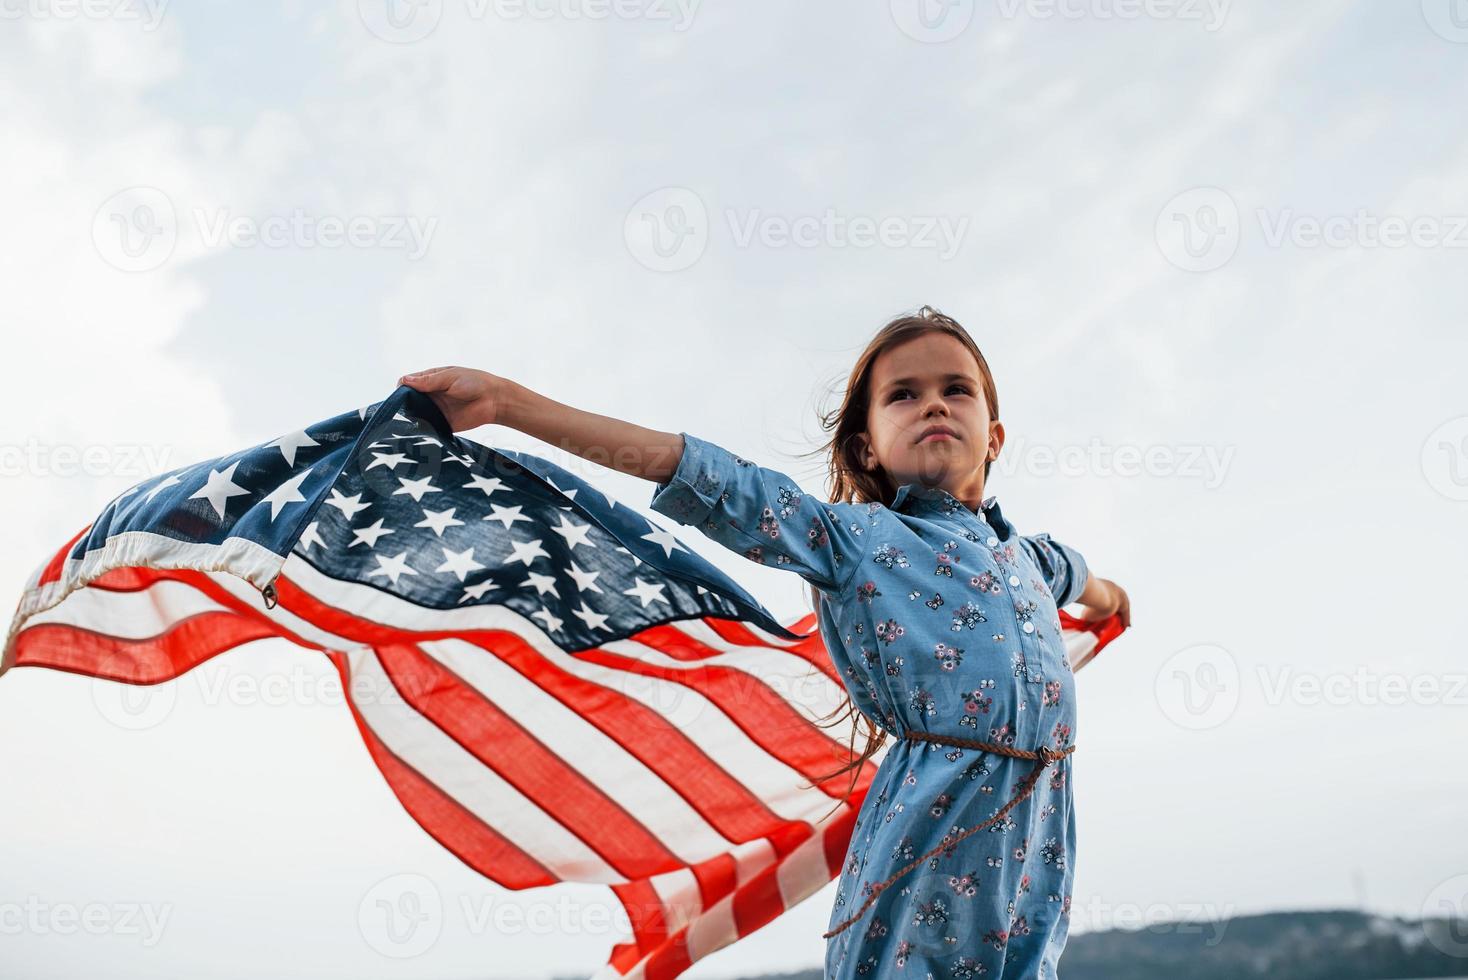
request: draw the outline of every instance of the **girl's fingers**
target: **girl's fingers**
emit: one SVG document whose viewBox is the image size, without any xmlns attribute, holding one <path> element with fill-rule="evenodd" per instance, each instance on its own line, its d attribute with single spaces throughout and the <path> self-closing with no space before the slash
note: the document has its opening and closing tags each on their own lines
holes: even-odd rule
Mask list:
<svg viewBox="0 0 1468 980">
<path fill-rule="evenodd" d="M 442 380 L 433 377 L 451 369 L 448 367 L 437 367 L 404 375 L 399 379 L 398 383 L 417 388 L 429 380 Z"/>
</svg>

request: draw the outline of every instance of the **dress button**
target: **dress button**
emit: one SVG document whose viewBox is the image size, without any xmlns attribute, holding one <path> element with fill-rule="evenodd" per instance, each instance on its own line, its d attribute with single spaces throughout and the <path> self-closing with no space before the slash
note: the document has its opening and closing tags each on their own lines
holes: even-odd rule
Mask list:
<svg viewBox="0 0 1468 980">
<path fill-rule="evenodd" d="M 987 538 L 986 544 L 990 547 L 995 547 L 998 543 L 998 538 L 992 535 Z"/>
<path fill-rule="evenodd" d="M 1034 632 L 1034 627 L 1033 623 L 1028 621 L 1023 624 L 1023 629 L 1026 634 Z"/>
<path fill-rule="evenodd" d="M 1015 587 L 1019 586 L 1020 582 L 1017 576 L 1011 575 L 1008 580 L 1010 585 Z"/>
</svg>

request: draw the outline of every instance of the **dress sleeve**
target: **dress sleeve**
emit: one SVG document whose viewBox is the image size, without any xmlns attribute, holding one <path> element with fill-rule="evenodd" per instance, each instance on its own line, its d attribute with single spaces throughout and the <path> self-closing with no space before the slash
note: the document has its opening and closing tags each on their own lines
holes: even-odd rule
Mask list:
<svg viewBox="0 0 1468 980">
<path fill-rule="evenodd" d="M 1032 535 L 1020 535 L 1020 540 L 1040 570 L 1058 608 L 1074 602 L 1080 595 L 1088 581 L 1089 571 L 1084 557 L 1075 549 L 1052 539 L 1048 532 Z"/>
<path fill-rule="evenodd" d="M 803 491 L 789 475 L 758 465 L 704 439 L 682 432 L 683 450 L 675 473 L 655 488 L 650 508 L 683 524 L 693 526 L 712 539 L 756 563 L 792 570 L 825 593 L 841 594 L 865 557 L 867 504 L 825 502 Z"/>
</svg>

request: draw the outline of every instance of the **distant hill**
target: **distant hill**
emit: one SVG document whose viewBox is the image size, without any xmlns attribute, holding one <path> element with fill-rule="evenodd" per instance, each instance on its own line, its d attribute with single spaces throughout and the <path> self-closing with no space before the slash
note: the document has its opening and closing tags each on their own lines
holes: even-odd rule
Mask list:
<svg viewBox="0 0 1468 980">
<path fill-rule="evenodd" d="M 1318 911 L 1262 914 L 1229 918 L 1172 929 L 1108 930 L 1073 936 L 1060 959 L 1060 980 L 1248 980 L 1385 980 L 1468 976 L 1468 921 L 1402 919 L 1351 911 Z"/>
<path fill-rule="evenodd" d="M 1421 978 L 1468 978 L 1468 920 L 1413 920 L 1349 911 L 1313 911 L 1257 914 L 1166 928 L 1160 923 L 1136 930 L 1119 929 L 1073 934 L 1060 961 L 1059 980 L 1325 980 L 1417 980 Z M 821 968 L 750 976 L 741 980 L 823 980 Z"/>
</svg>

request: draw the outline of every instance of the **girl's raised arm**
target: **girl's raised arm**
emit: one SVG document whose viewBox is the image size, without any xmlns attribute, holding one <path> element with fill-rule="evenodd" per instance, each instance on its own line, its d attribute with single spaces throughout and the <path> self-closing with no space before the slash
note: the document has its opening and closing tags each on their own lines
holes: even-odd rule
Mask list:
<svg viewBox="0 0 1468 980">
<path fill-rule="evenodd" d="M 758 465 L 704 439 L 682 432 L 684 447 L 674 474 L 655 488 L 651 508 L 698 530 L 753 562 L 794 571 L 822 591 L 834 595 L 843 593 L 866 554 L 866 526 L 871 504 L 829 503 L 804 492 L 792 478 L 777 470 Z"/>
<path fill-rule="evenodd" d="M 651 480 L 664 480 L 676 469 L 682 441 L 678 434 L 650 429 L 621 420 L 577 409 L 533 391 L 509 379 L 478 370 L 450 366 L 404 375 L 398 381 L 430 396 L 456 433 L 489 423 L 512 427 L 574 454 L 625 473 Z"/>
<path fill-rule="evenodd" d="M 827 503 L 803 491 L 791 477 L 737 456 L 719 446 L 685 432 L 669 433 L 573 408 L 504 378 L 465 368 L 447 367 L 402 377 L 399 381 L 431 396 L 455 431 L 486 424 L 503 424 L 610 468 L 656 482 L 651 508 L 692 527 L 754 562 L 792 570 L 827 593 L 843 592 L 864 557 L 867 504 Z"/>
</svg>

